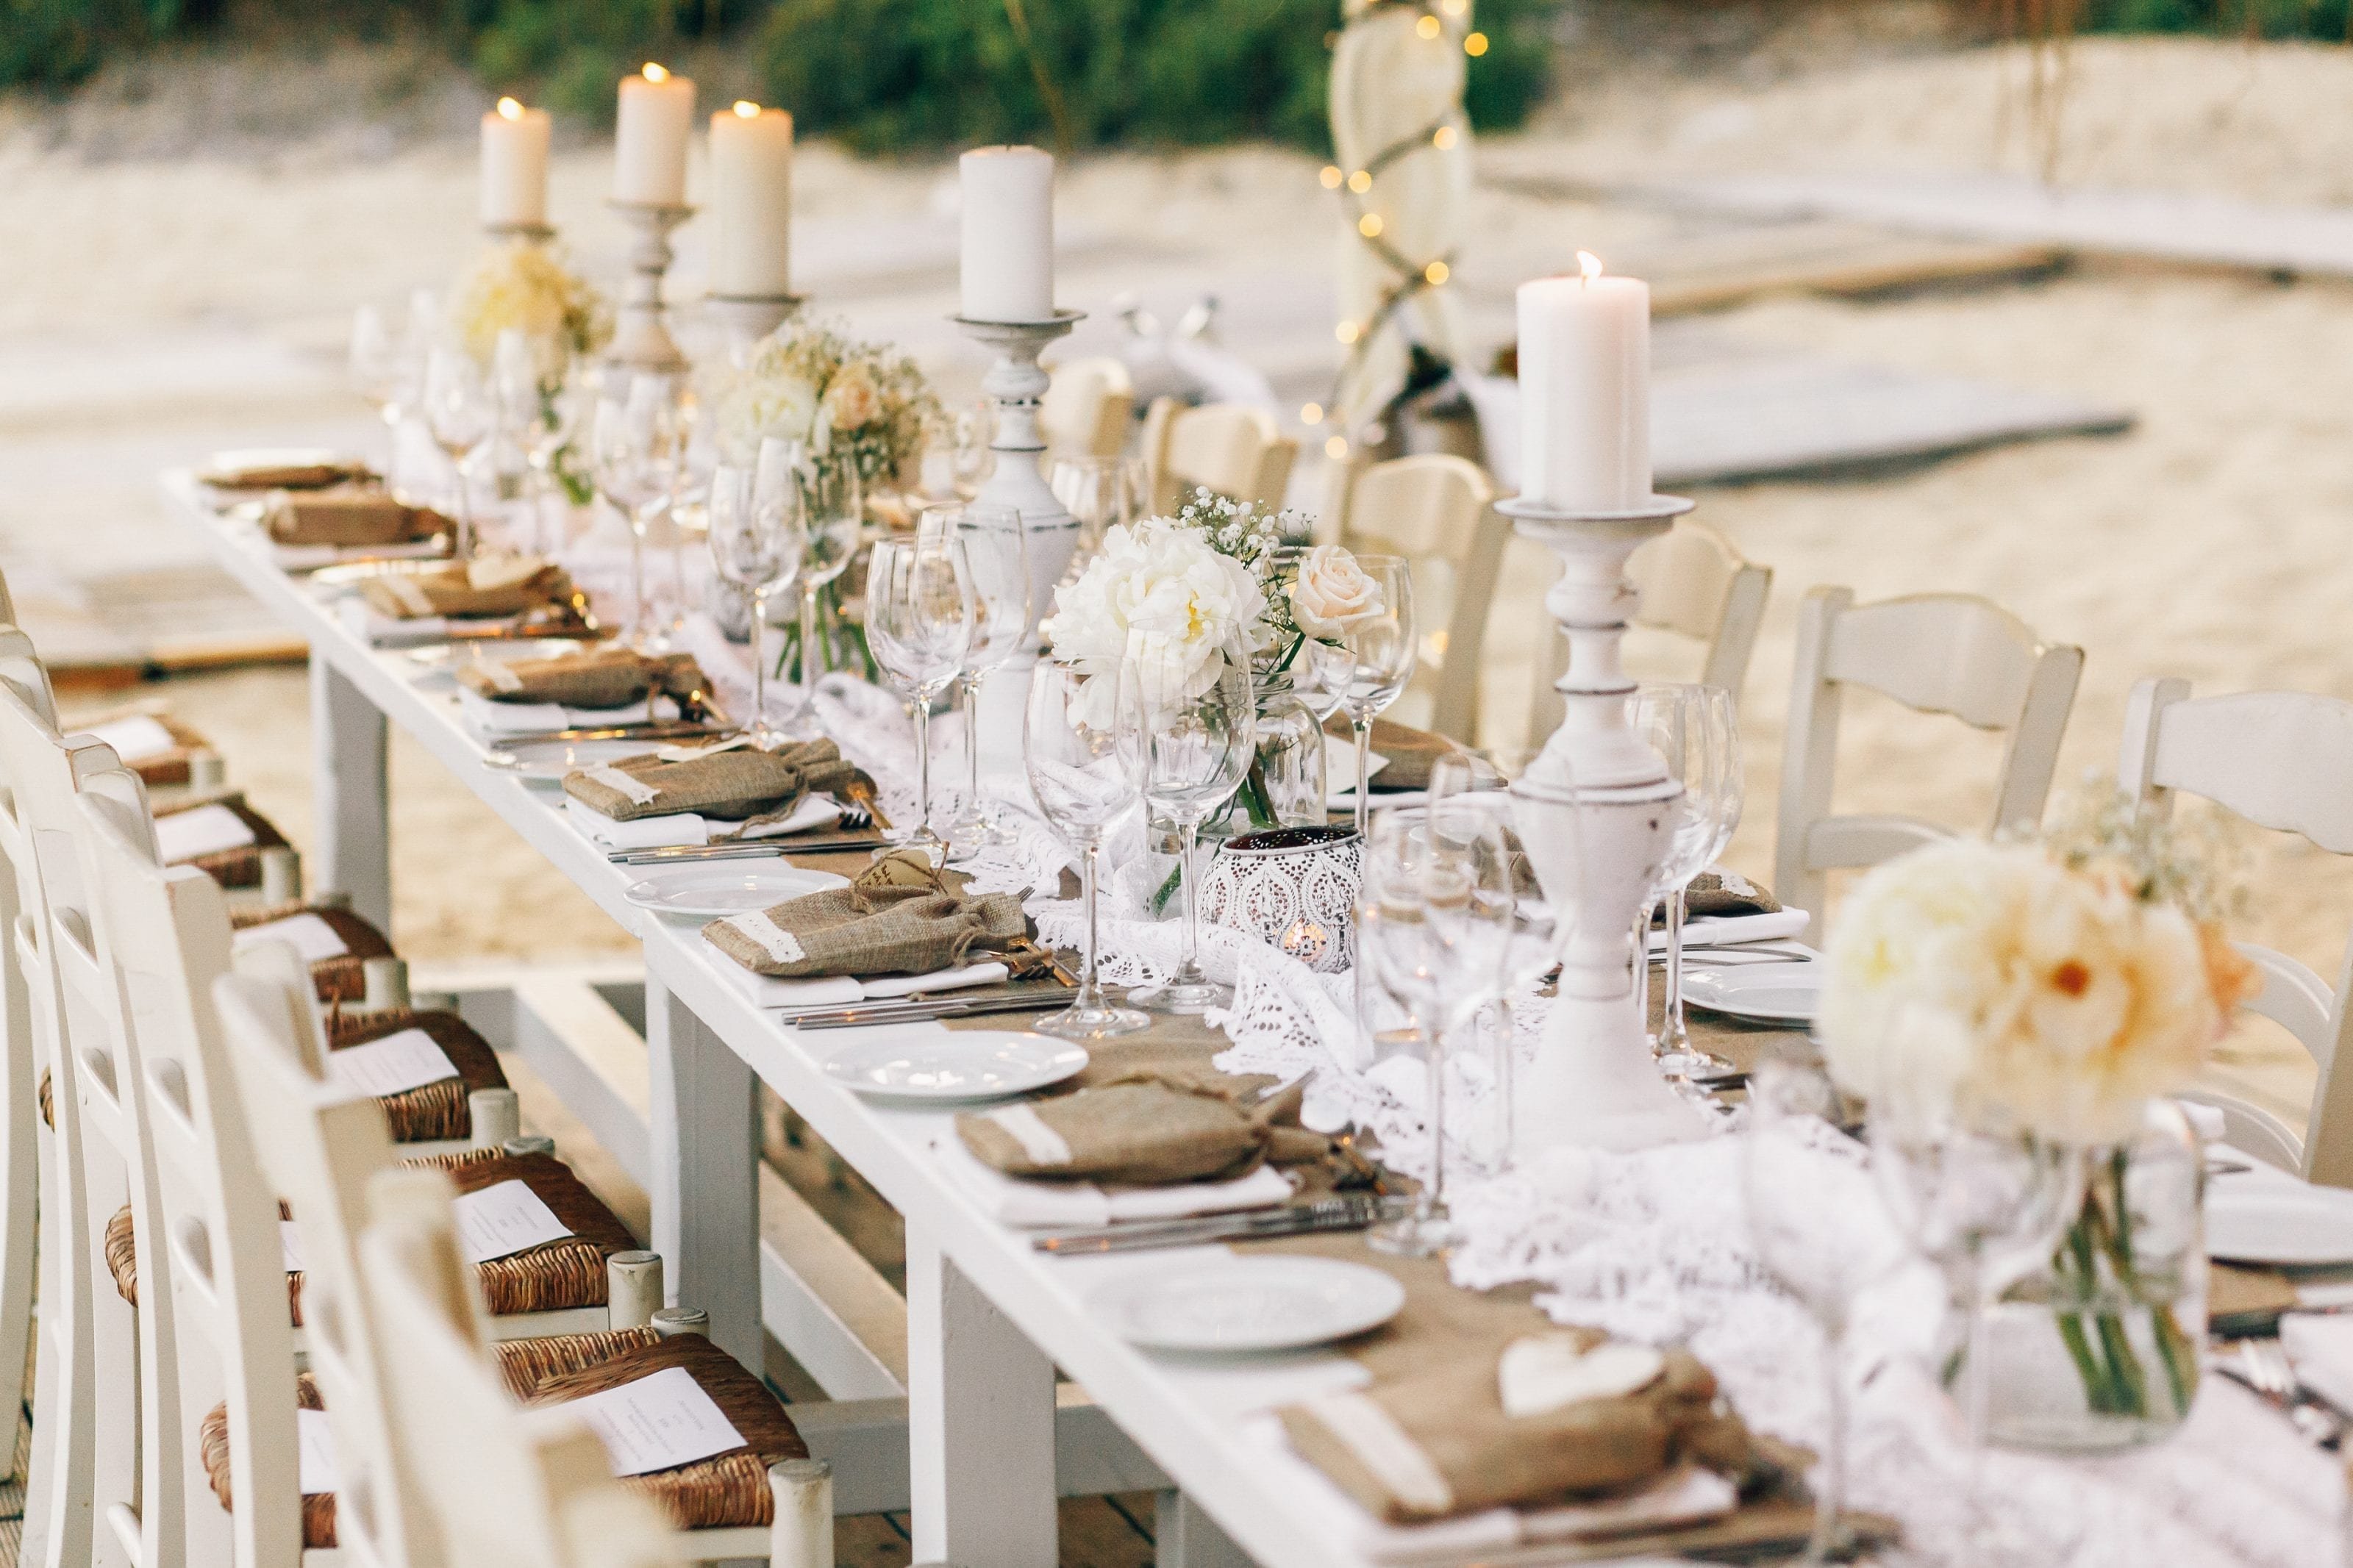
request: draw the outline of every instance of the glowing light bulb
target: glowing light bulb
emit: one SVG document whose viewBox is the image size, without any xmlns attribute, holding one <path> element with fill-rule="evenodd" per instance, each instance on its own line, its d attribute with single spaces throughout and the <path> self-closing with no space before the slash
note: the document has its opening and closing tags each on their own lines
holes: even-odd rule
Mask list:
<svg viewBox="0 0 2353 1568">
<path fill-rule="evenodd" d="M 1348 453 L 1348 444 L 1345 437 L 1335 435 L 1326 441 L 1324 447 L 1327 457 L 1335 461 L 1345 459 Z"/>
<path fill-rule="evenodd" d="M 1425 39 L 1436 39 L 1441 31 L 1441 25 L 1437 16 L 1426 14 L 1419 19 L 1416 25 L 1416 30 L 1419 37 Z"/>
<path fill-rule="evenodd" d="M 1361 327 L 1355 321 L 1343 321 L 1335 327 L 1335 337 L 1340 343 L 1346 345 L 1355 343 L 1361 334 Z"/>
<path fill-rule="evenodd" d="M 757 118 L 761 111 L 760 106 L 749 100 L 737 100 L 733 106 L 733 110 L 739 118 L 751 119 Z"/>
<path fill-rule="evenodd" d="M 1448 16 L 1459 17 L 1464 15 L 1469 7 L 1469 0 L 1441 0 L 1441 7 Z"/>
<path fill-rule="evenodd" d="M 1472 32 L 1466 36 L 1463 45 L 1466 54 L 1474 58 L 1482 56 L 1487 52 L 1489 46 L 1487 36 L 1480 32 Z"/>
<path fill-rule="evenodd" d="M 1433 133 L 1433 143 L 1439 150 L 1447 150 L 1454 146 L 1460 138 L 1455 128 L 1450 125 L 1439 127 Z"/>
<path fill-rule="evenodd" d="M 1424 278 L 1432 286 L 1443 286 L 1451 276 L 1451 269 L 1446 262 L 1438 260 L 1430 263 L 1424 270 Z"/>
<path fill-rule="evenodd" d="M 523 106 L 516 100 L 511 97 L 502 97 L 497 101 L 496 111 L 501 117 L 511 121 L 520 120 L 523 112 Z"/>
<path fill-rule="evenodd" d="M 1338 189 L 1344 182 L 1345 176 L 1342 171 L 1335 165 L 1327 165 L 1320 173 L 1319 178 L 1324 188 L 1335 190 Z"/>
<path fill-rule="evenodd" d="M 1300 412 L 1303 423 L 1311 426 L 1320 425 L 1324 419 L 1324 411 L 1320 404 L 1311 402 L 1304 405 Z"/>
<path fill-rule="evenodd" d="M 1349 190 L 1360 195 L 1368 191 L 1372 184 L 1372 176 L 1368 171 L 1359 170 L 1349 175 L 1347 183 Z"/>
<path fill-rule="evenodd" d="M 1358 226 L 1360 234 L 1368 238 L 1379 237 L 1383 230 L 1383 221 L 1377 214 L 1367 213 L 1359 219 Z"/>
</svg>

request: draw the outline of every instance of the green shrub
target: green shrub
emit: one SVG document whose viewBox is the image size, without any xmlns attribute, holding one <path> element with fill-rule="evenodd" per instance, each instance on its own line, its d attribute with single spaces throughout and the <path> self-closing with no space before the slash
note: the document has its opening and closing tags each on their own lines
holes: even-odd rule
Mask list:
<svg viewBox="0 0 2353 1568">
<path fill-rule="evenodd" d="M 2084 12 L 2084 29 L 2116 33 L 2195 33 L 2343 40 L 2353 37 L 2353 16 L 2348 16 L 2348 0 L 2093 0 Z"/>
</svg>

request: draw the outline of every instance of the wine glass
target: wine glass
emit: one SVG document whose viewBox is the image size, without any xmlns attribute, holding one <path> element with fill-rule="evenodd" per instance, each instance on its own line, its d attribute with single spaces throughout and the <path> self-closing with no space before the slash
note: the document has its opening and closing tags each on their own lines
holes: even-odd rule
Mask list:
<svg viewBox="0 0 2353 1568">
<path fill-rule="evenodd" d="M 1647 1015 L 1649 915 L 1653 903 L 1663 900 L 1666 912 L 1665 1007 L 1653 1047 L 1662 1066 L 1679 1087 L 1690 1087 L 1694 1075 L 1731 1072 L 1734 1064 L 1693 1047 L 1686 1026 L 1682 995 L 1683 937 L 1688 886 L 1723 852 L 1739 821 L 1745 787 L 1733 698 L 1721 688 L 1698 684 L 1654 683 L 1641 687 L 1630 700 L 1630 724 L 1665 761 L 1669 775 L 1683 786 L 1671 811 L 1672 833 L 1641 917 L 1638 993 Z"/>
<path fill-rule="evenodd" d="M 750 591 L 750 652 L 754 680 L 753 713 L 747 729 L 754 746 L 771 750 L 786 738 L 769 721 L 765 705 L 766 668 L 764 647 L 767 595 L 795 583 L 807 548 L 797 479 L 791 470 L 793 449 L 782 442 L 763 442 L 760 466 L 753 469 L 721 464 L 713 468 L 708 490 L 709 542 L 714 570 L 724 579 Z"/>
<path fill-rule="evenodd" d="M 807 523 L 807 551 L 803 573 L 798 639 L 803 711 L 812 713 L 817 678 L 818 605 L 820 593 L 849 568 L 865 531 L 862 484 L 852 461 L 817 467 L 803 466 L 804 503 Z"/>
<path fill-rule="evenodd" d="M 1120 703 L 1134 700 L 1134 684 L 1124 683 L 1119 669 L 1090 675 L 1074 662 L 1050 658 L 1040 659 L 1031 672 L 1024 727 L 1024 762 L 1031 793 L 1046 820 L 1082 853 L 1082 881 L 1088 935 L 1080 985 L 1070 1007 L 1031 1024 L 1036 1030 L 1063 1037 L 1098 1040 L 1147 1027 L 1147 1014 L 1112 1004 L 1099 988 L 1097 918 L 1100 846 L 1107 826 L 1139 799 L 1138 781 L 1123 751 L 1122 733 L 1132 723 Z"/>
<path fill-rule="evenodd" d="M 888 679 L 912 703 L 919 765 L 919 809 L 917 825 L 894 835 L 901 844 L 924 851 L 935 865 L 944 862 L 947 846 L 931 826 L 929 735 L 932 702 L 959 673 L 975 636 L 975 594 L 963 542 L 941 509 L 926 509 L 913 537 L 878 541 L 870 552 L 866 600 L 869 648 Z"/>
<path fill-rule="evenodd" d="M 699 534 L 707 535 L 709 525 L 708 507 L 712 477 L 720 460 L 716 410 L 705 406 L 690 384 L 681 388 L 679 411 L 680 455 L 669 519 L 669 542 L 671 567 L 672 602 L 664 634 L 674 647 L 683 635 L 692 602 L 687 541 Z"/>
<path fill-rule="evenodd" d="M 530 335 L 511 328 L 501 332 L 494 355 L 493 376 L 502 431 L 522 454 L 524 465 L 522 495 L 531 526 L 525 547 L 546 554 L 554 551 L 545 519 L 546 499 L 554 485 L 553 467 L 555 455 L 569 437 L 575 403 L 567 389 L 568 353 L 559 335 Z"/>
<path fill-rule="evenodd" d="M 1255 700 L 1247 652 L 1237 643 L 1209 654 L 1206 667 L 1188 670 L 1184 654 L 1131 658 L 1126 668 L 1134 690 L 1128 728 L 1131 754 L 1144 796 L 1155 812 L 1176 824 L 1180 838 L 1180 878 L 1185 906 L 1180 962 L 1168 982 L 1150 994 L 1131 994 L 1131 999 L 1165 1014 L 1196 1014 L 1230 1003 L 1230 988 L 1211 982 L 1198 962 L 1198 840 L 1200 822 L 1231 797 L 1245 777 L 1255 742 Z"/>
<path fill-rule="evenodd" d="M 349 353 L 349 368 L 353 389 L 373 406 L 386 427 L 387 448 L 384 474 L 387 487 L 391 488 L 398 457 L 398 431 L 406 405 L 417 391 L 382 313 L 375 305 L 362 305 L 354 313 Z"/>
<path fill-rule="evenodd" d="M 1761 1060 L 1748 1084 L 1748 1122 L 1742 1140 L 1743 1186 L 1752 1244 L 1762 1264 L 1821 1328 L 1826 1423 L 1820 1460 L 1811 1479 L 1816 1512 L 1803 1563 L 1814 1568 L 1845 1546 L 1840 1520 L 1845 1496 L 1848 1421 L 1844 1362 L 1852 1306 L 1861 1292 L 1902 1262 L 1903 1252 L 1859 1149 L 1834 1131 L 1841 1120 L 1839 1093 L 1818 1062 L 1786 1054 Z"/>
<path fill-rule="evenodd" d="M 1340 682 L 1341 702 L 1351 718 L 1356 742 L 1355 825 L 1359 834 L 1366 831 L 1370 735 L 1373 720 L 1402 693 L 1414 673 L 1418 649 L 1409 563 L 1397 556 L 1358 555 L 1356 564 L 1375 582 L 1380 592 L 1378 611 L 1358 618 L 1344 631 L 1335 658 L 1338 668 L 1332 678 Z"/>
<path fill-rule="evenodd" d="M 935 509 L 952 519 L 955 531 L 964 544 L 976 597 L 974 637 L 957 682 L 963 704 L 967 766 L 967 788 L 965 810 L 947 830 L 951 842 L 962 848 L 1012 842 L 1013 833 L 997 822 L 980 795 L 978 760 L 979 690 L 987 675 L 1022 647 L 1028 637 L 1031 610 L 1027 531 L 1020 512 L 1007 507 L 969 503 Z"/>
<path fill-rule="evenodd" d="M 629 522 L 632 539 L 630 646 L 651 652 L 660 644 L 650 627 L 645 587 L 644 546 L 650 522 L 670 505 L 677 458 L 676 411 L 670 377 L 640 373 L 629 378 L 624 397 L 600 401 L 592 435 L 592 461 L 597 489 Z"/>
<path fill-rule="evenodd" d="M 985 396 L 955 415 L 952 421 L 951 460 L 951 484 L 959 496 L 973 496 L 993 469 L 995 456 L 990 445 L 993 436 L 993 405 Z"/>
<path fill-rule="evenodd" d="M 422 392 L 423 413 L 431 437 L 448 463 L 454 484 L 458 529 L 453 555 L 461 562 L 472 559 L 478 547 L 470 495 L 474 457 L 495 431 L 496 408 L 483 376 L 471 356 L 460 350 L 437 347 L 427 357 Z"/>
<path fill-rule="evenodd" d="M 1080 525 L 1079 554 L 1090 555 L 1100 548 L 1104 533 L 1111 526 L 1132 524 L 1136 519 L 1144 489 L 1143 465 L 1137 458 L 1082 455 L 1060 456 L 1053 460 L 1049 473 L 1049 488 Z"/>
</svg>

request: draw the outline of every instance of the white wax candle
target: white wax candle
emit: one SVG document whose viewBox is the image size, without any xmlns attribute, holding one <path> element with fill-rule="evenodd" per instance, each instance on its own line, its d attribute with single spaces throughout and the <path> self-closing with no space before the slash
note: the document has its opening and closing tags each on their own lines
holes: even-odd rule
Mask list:
<svg viewBox="0 0 2353 1568">
<path fill-rule="evenodd" d="M 714 224 L 709 287 L 714 295 L 758 298 L 790 293 L 789 264 L 793 121 L 785 111 L 738 101 L 732 110 L 711 116 L 711 204 Z"/>
<path fill-rule="evenodd" d="M 969 320 L 1004 321 L 1043 321 L 1053 316 L 1052 227 L 1053 157 L 1035 147 L 988 147 L 965 153 L 960 162 L 962 212 L 961 313 Z"/>
<path fill-rule="evenodd" d="M 1649 410 L 1650 299 L 1647 285 L 1635 279 L 1601 276 L 1599 261 L 1581 252 L 1582 276 L 1535 279 L 1519 287 L 1517 298 L 1522 494 L 1559 510 L 1589 512 L 1634 510 L 1652 494 Z"/>
<path fill-rule="evenodd" d="M 673 76 L 659 64 L 648 63 L 641 72 L 620 80 L 617 119 L 615 197 L 617 201 L 650 205 L 680 205 L 685 201 L 687 147 L 694 109 L 694 82 L 689 78 Z"/>
<path fill-rule="evenodd" d="M 480 133 L 480 218 L 485 225 L 541 225 L 545 223 L 551 120 L 545 110 L 525 108 L 512 98 L 501 98 L 495 110 L 482 116 Z"/>
</svg>

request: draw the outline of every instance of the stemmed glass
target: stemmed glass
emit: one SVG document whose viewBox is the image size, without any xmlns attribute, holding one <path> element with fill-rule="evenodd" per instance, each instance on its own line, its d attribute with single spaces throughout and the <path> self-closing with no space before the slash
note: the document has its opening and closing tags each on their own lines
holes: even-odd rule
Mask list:
<svg viewBox="0 0 2353 1568">
<path fill-rule="evenodd" d="M 1379 611 L 1359 618 L 1344 631 L 1332 678 L 1340 683 L 1341 701 L 1351 718 L 1356 743 L 1355 827 L 1361 834 L 1366 830 L 1370 735 L 1373 720 L 1403 692 L 1414 673 L 1418 648 L 1409 562 L 1397 556 L 1358 555 L 1356 562 L 1380 589 Z"/>
<path fill-rule="evenodd" d="M 375 408 L 386 427 L 387 450 L 384 472 L 387 488 L 391 487 L 398 456 L 398 431 L 406 405 L 416 394 L 415 381 L 389 331 L 382 312 L 375 305 L 363 305 L 355 311 L 349 350 L 349 368 L 353 389 Z"/>
<path fill-rule="evenodd" d="M 679 408 L 680 456 L 669 518 L 669 535 L 673 596 L 670 612 L 665 623 L 665 637 L 675 646 L 684 633 L 691 604 L 687 541 L 697 533 L 708 534 L 708 510 L 712 479 L 720 460 L 715 410 L 706 407 L 690 386 L 681 390 Z"/>
<path fill-rule="evenodd" d="M 598 490 L 628 521 L 632 535 L 630 646 L 650 652 L 661 645 L 650 626 L 645 586 L 644 545 L 652 520 L 670 507 L 679 446 L 673 390 L 669 377 L 641 373 L 630 378 L 624 399 L 607 399 L 599 403 L 592 435 L 592 464 Z"/>
<path fill-rule="evenodd" d="M 1049 488 L 1080 525 L 1079 555 L 1090 555 L 1099 549 L 1108 527 L 1133 523 L 1139 509 L 1144 485 L 1141 461 L 1132 458 L 1075 455 L 1055 458 L 1049 473 Z"/>
<path fill-rule="evenodd" d="M 1138 781 L 1123 751 L 1122 731 L 1133 726 L 1121 700 L 1134 701 L 1134 689 L 1116 669 L 1090 675 L 1073 662 L 1047 658 L 1033 668 L 1025 714 L 1024 759 L 1031 793 L 1047 821 L 1081 852 L 1087 938 L 1079 990 L 1070 1007 L 1034 1022 L 1031 1028 L 1062 1037 L 1097 1040 L 1147 1027 L 1147 1014 L 1110 1003 L 1101 990 L 1098 976 L 1098 865 L 1101 842 L 1108 826 L 1139 799 Z"/>
<path fill-rule="evenodd" d="M 935 865 L 944 862 L 947 845 L 931 826 L 930 725 L 932 702 L 958 674 L 974 637 L 975 595 L 964 544 L 943 509 L 926 509 L 913 537 L 878 541 L 870 552 L 866 602 L 869 647 L 885 677 L 912 704 L 919 763 L 919 809 L 917 825 L 894 835 L 900 843 L 926 852 Z"/>
<path fill-rule="evenodd" d="M 1207 668 L 1188 675 L 1181 657 L 1134 659 L 1126 667 L 1135 692 L 1128 726 L 1132 758 L 1145 798 L 1155 812 L 1176 824 L 1180 838 L 1180 879 L 1185 907 L 1180 963 L 1166 984 L 1148 994 L 1131 994 L 1131 998 L 1164 1014 L 1196 1014 L 1229 1004 L 1231 988 L 1211 982 L 1198 962 L 1198 827 L 1204 818 L 1231 797 L 1243 781 L 1255 744 L 1255 700 L 1247 653 L 1237 643 L 1214 653 Z"/>
<path fill-rule="evenodd" d="M 1840 1520 L 1845 1496 L 1848 1424 L 1845 1370 L 1846 1338 L 1855 1298 L 1903 1260 L 1903 1253 L 1859 1150 L 1835 1133 L 1840 1102 L 1836 1089 L 1818 1063 L 1781 1055 L 1760 1062 L 1748 1085 L 1749 1118 L 1742 1146 L 1744 1191 L 1752 1241 L 1759 1259 L 1821 1328 L 1826 1425 L 1820 1461 L 1811 1479 L 1816 1512 L 1803 1563 L 1815 1568 L 1844 1546 Z"/>
<path fill-rule="evenodd" d="M 552 487 L 554 457 L 569 437 L 574 401 L 566 392 L 568 356 L 561 339 L 554 336 L 532 337 L 512 328 L 501 332 L 494 355 L 493 376 L 502 436 L 513 442 L 524 459 L 522 499 L 531 527 L 524 546 L 543 552 L 552 552 L 544 519 L 546 495 Z"/>
<path fill-rule="evenodd" d="M 976 599 L 973 641 L 957 680 L 964 712 L 967 776 L 966 805 L 948 829 L 949 839 L 960 849 L 1010 842 L 1014 836 L 997 820 L 980 795 L 978 761 L 979 691 L 988 673 L 1008 659 L 1027 640 L 1031 612 L 1031 594 L 1025 526 L 1018 509 L 969 503 L 938 510 L 954 518 L 955 531 L 964 544 Z"/>
<path fill-rule="evenodd" d="M 771 750 L 786 738 L 768 720 L 765 700 L 766 667 L 763 647 L 768 594 L 791 585 L 798 575 L 807 545 L 797 480 L 791 469 L 796 453 L 786 443 L 764 441 L 758 468 L 751 470 L 723 464 L 712 470 L 708 499 L 709 542 L 714 568 L 722 577 L 750 591 L 750 651 L 754 682 L 753 713 L 747 730 L 754 745 Z"/>
<path fill-rule="evenodd" d="M 1686 1026 L 1682 992 L 1683 939 L 1688 885 L 1723 853 L 1740 820 L 1744 791 L 1736 719 L 1731 695 L 1719 687 L 1662 682 L 1641 687 L 1630 701 L 1630 725 L 1664 759 L 1670 775 L 1684 787 L 1674 805 L 1670 842 L 1640 921 L 1638 994 L 1647 1015 L 1650 910 L 1660 900 L 1665 904 L 1667 931 L 1664 1015 L 1653 1045 L 1661 1065 L 1678 1085 L 1689 1085 L 1694 1074 L 1730 1072 L 1734 1064 L 1693 1047 Z"/>
<path fill-rule="evenodd" d="M 493 433 L 497 409 L 479 367 L 469 354 L 457 349 L 437 348 L 427 357 L 422 392 L 423 412 L 432 437 L 449 465 L 454 483 L 458 527 L 453 553 L 458 561 L 471 560 L 478 547 L 471 496 L 473 457 Z"/>
<path fill-rule="evenodd" d="M 799 661 L 804 714 L 813 712 L 818 668 L 816 659 L 818 599 L 823 588 L 841 576 L 853 559 L 864 531 L 862 485 L 853 463 L 845 462 L 831 468 L 803 471 L 807 550 L 803 574 L 799 625 Z"/>
</svg>

